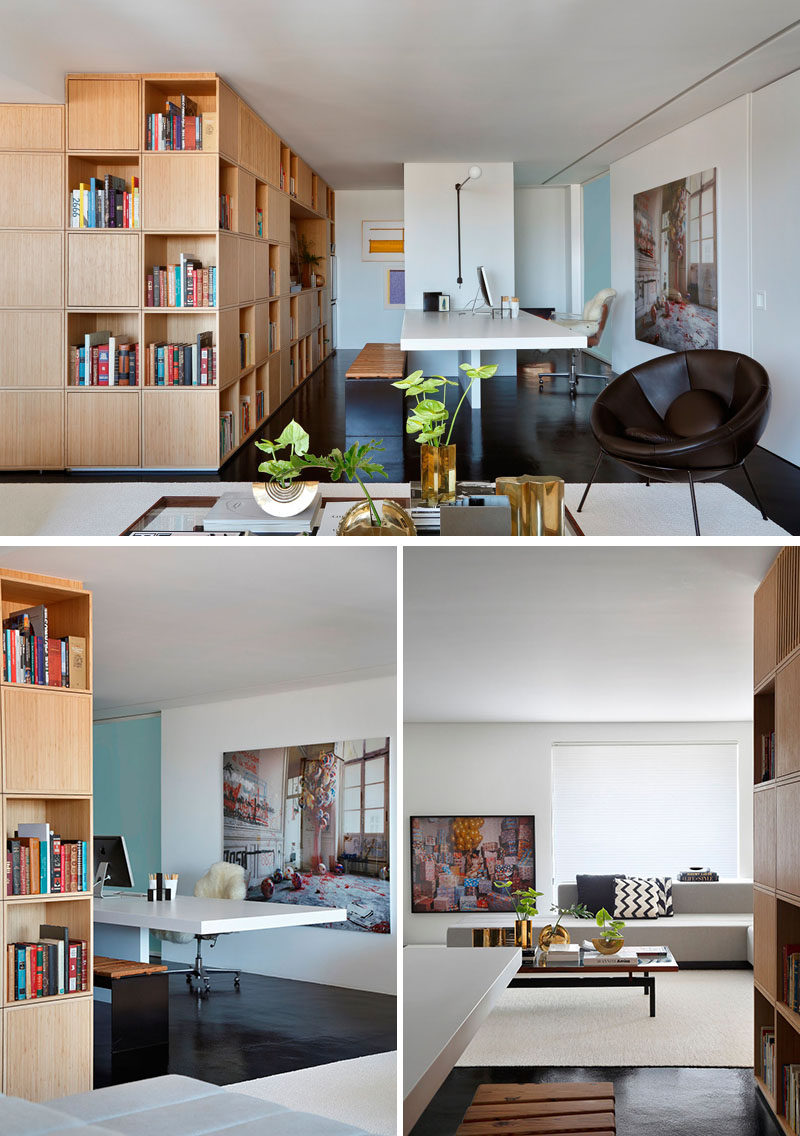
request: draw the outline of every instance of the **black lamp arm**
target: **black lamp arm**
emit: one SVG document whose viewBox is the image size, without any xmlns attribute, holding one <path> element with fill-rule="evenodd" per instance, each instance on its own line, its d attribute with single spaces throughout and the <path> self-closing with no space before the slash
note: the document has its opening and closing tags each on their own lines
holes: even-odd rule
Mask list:
<svg viewBox="0 0 800 1136">
<path fill-rule="evenodd" d="M 460 192 L 464 185 L 470 180 L 470 175 L 461 183 L 456 183 L 455 188 L 457 196 L 457 231 L 458 253 L 458 272 L 457 283 L 459 286 L 463 284 L 462 271 L 461 246 L 461 229 L 460 206 Z"/>
</svg>

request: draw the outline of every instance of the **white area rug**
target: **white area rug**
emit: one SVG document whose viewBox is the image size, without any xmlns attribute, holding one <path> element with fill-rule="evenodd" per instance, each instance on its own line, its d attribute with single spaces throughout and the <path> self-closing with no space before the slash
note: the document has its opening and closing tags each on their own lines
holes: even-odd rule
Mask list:
<svg viewBox="0 0 800 1136">
<path fill-rule="evenodd" d="M 751 1067 L 753 1062 L 753 978 L 751 970 L 710 971 L 696 970 L 660 975 L 656 985 L 656 1018 L 649 1018 L 649 1001 L 639 988 L 538 989 L 513 988 L 506 991 L 459 1061 L 458 1066 L 692 1066 Z"/>
<path fill-rule="evenodd" d="M 592 485 L 582 512 L 576 512 L 586 485 L 568 484 L 565 488 L 565 503 L 586 536 L 695 536 L 689 485 L 654 483 L 648 486 L 643 482 L 617 484 L 599 483 Z M 785 535 L 787 531 L 770 521 L 764 521 L 759 511 L 739 494 L 719 483 L 702 483 L 695 486 L 701 536 L 768 536 Z"/>
<path fill-rule="evenodd" d="M 249 490 L 251 482 L 213 482 L 123 481 L 108 483 L 82 481 L 48 483 L 34 481 L 0 485 L 0 536 L 117 536 L 161 496 L 215 496 L 225 492 Z M 609 484 L 599 483 L 591 488 L 583 513 L 576 512 L 584 486 L 574 484 L 566 485 L 565 500 L 586 536 L 694 536 L 689 487 L 680 485 Z M 715 483 L 696 486 L 702 536 L 786 536 L 784 529 L 763 519 L 752 505 L 727 487 Z"/>
<path fill-rule="evenodd" d="M 397 1052 L 389 1052 L 324 1065 L 226 1086 L 227 1090 L 242 1093 L 341 1122 L 352 1124 L 378 1136 L 397 1136 Z"/>
</svg>

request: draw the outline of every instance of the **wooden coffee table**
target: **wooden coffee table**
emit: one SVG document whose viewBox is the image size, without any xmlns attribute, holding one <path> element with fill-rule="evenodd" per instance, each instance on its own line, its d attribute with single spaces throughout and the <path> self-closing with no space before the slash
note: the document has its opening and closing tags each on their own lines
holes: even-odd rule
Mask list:
<svg viewBox="0 0 800 1136">
<path fill-rule="evenodd" d="M 649 995 L 650 1018 L 656 1016 L 656 978 L 657 974 L 677 972 L 680 967 L 670 951 L 666 955 L 644 958 L 635 964 L 631 962 L 603 963 L 592 966 L 584 963 L 585 950 L 581 947 L 579 964 L 552 965 L 547 960 L 547 955 L 540 951 L 523 953 L 523 962 L 516 977 L 509 985 L 532 987 L 536 985 L 562 988 L 577 985 L 588 987 L 618 987 L 629 988 L 642 987 L 645 996 Z"/>
</svg>

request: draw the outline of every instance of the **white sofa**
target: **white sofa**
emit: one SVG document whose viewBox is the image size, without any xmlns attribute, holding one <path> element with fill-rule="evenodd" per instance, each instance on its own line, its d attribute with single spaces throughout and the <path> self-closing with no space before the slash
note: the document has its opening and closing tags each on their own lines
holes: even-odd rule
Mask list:
<svg viewBox="0 0 800 1136">
<path fill-rule="evenodd" d="M 149 1136 L 211 1136 L 224 1132 L 226 1136 L 320 1136 L 371 1136 L 362 1129 L 308 1113 L 296 1111 L 252 1096 L 237 1093 L 191 1078 L 172 1075 L 114 1086 L 38 1104 L 0 1094 L 0 1132 L 5 1136 L 130 1136 L 141 1133 Z"/>
<path fill-rule="evenodd" d="M 631 946 L 667 945 L 680 964 L 752 964 L 753 887 L 751 881 L 729 880 L 700 883 L 685 883 L 674 880 L 673 885 L 674 916 L 656 919 L 626 920 L 625 939 Z M 472 946 L 472 927 L 509 925 L 509 914 L 481 916 L 479 921 L 473 912 L 458 919 L 447 929 L 447 946 Z M 590 938 L 594 922 L 566 917 L 563 922 L 574 942 Z M 557 901 L 560 907 L 569 907 L 579 899 L 575 882 L 557 885 Z M 539 916 L 534 922 L 542 927 L 552 920 Z"/>
</svg>

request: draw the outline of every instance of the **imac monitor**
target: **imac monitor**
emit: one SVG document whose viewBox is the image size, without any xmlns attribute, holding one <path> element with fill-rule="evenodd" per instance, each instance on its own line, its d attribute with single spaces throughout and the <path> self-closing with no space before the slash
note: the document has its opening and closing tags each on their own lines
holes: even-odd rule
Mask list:
<svg viewBox="0 0 800 1136">
<path fill-rule="evenodd" d="M 484 266 L 478 266 L 477 271 L 480 292 L 483 298 L 484 304 L 490 308 L 494 306 L 489 288 Z"/>
<path fill-rule="evenodd" d="M 95 883 L 96 893 L 102 896 L 104 883 L 116 888 L 134 888 L 133 879 L 125 841 L 123 835 L 103 836 L 96 835 L 93 842 Z M 102 878 L 98 878 L 102 864 L 107 865 L 102 874 Z"/>
</svg>

